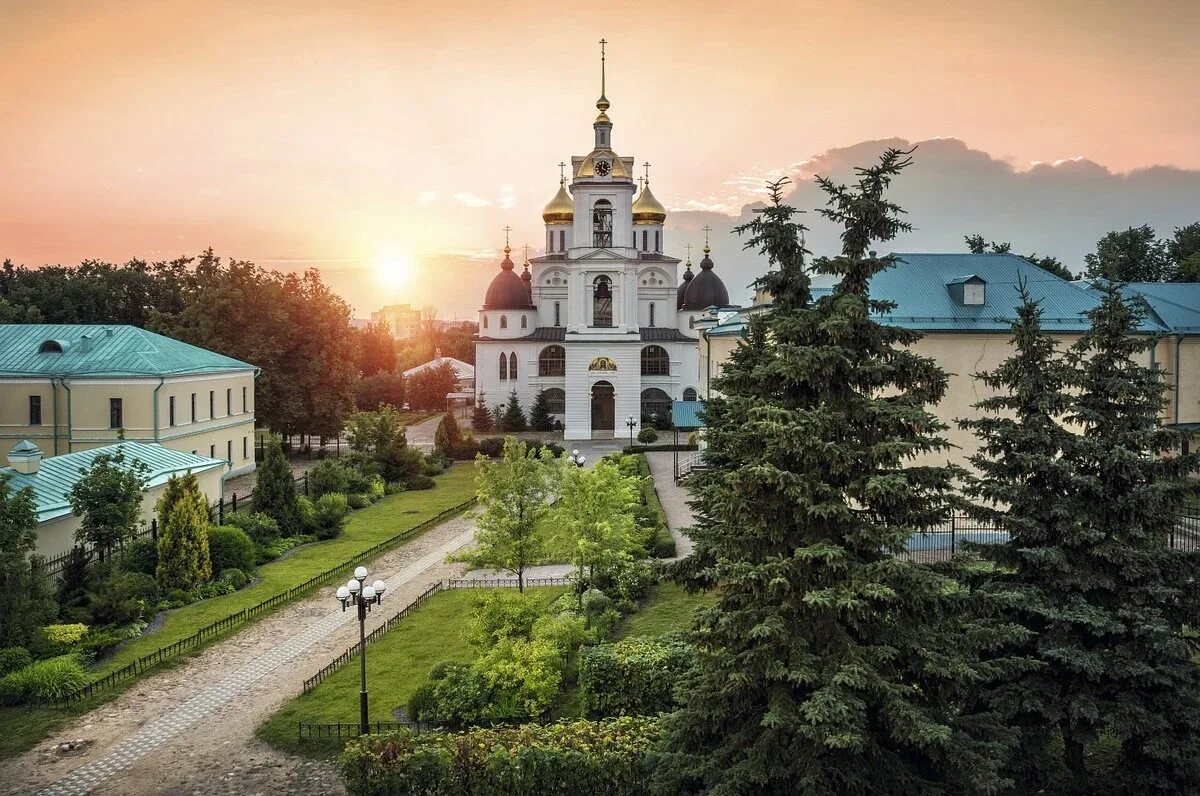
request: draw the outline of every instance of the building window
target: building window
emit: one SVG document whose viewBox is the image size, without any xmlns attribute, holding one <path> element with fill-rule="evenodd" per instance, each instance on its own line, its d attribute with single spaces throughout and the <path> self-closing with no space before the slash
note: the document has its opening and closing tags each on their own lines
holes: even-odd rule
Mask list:
<svg viewBox="0 0 1200 796">
<path fill-rule="evenodd" d="M 641 375 L 648 376 L 669 375 L 669 357 L 665 349 L 657 345 L 650 345 L 641 350 Z"/>
<path fill-rule="evenodd" d="M 642 230 L 642 251 L 648 251 L 648 230 Z"/>
<path fill-rule="evenodd" d="M 613 246 L 612 235 L 612 208 L 611 203 L 601 198 L 595 204 L 592 211 L 593 247 L 606 248 Z"/>
<path fill-rule="evenodd" d="M 559 252 L 565 251 L 565 230 L 559 230 Z"/>
<path fill-rule="evenodd" d="M 210 390 L 209 399 L 209 419 L 215 418 L 215 391 Z"/>
<path fill-rule="evenodd" d="M 557 345 L 550 345 L 540 351 L 538 362 L 538 376 L 565 376 L 565 347 Z"/>
<path fill-rule="evenodd" d="M 168 412 L 169 426 L 176 426 L 176 405 L 175 396 L 170 396 L 168 400 Z"/>
<path fill-rule="evenodd" d="M 649 326 L 654 328 L 655 324 L 655 306 L 654 302 L 650 302 L 649 307 Z"/>
<path fill-rule="evenodd" d="M 231 416 L 233 414 L 232 409 L 232 389 L 227 387 L 226 394 L 227 416 Z"/>
<path fill-rule="evenodd" d="M 37 395 L 29 396 L 29 425 L 34 426 L 38 426 L 42 425 L 41 396 Z"/>
<path fill-rule="evenodd" d="M 669 397 L 663 390 L 656 388 L 650 388 L 642 391 L 641 398 L 641 421 L 643 426 L 658 426 L 671 418 L 671 401 Z"/>
<path fill-rule="evenodd" d="M 596 278 L 593 283 L 593 316 L 592 327 L 613 327 L 613 299 L 611 287 L 611 281 L 607 276 L 601 275 Z"/>
<path fill-rule="evenodd" d="M 499 358 L 499 379 L 502 381 L 507 380 L 507 374 L 508 370 L 507 363 L 508 362 L 506 354 L 502 352 Z"/>
<path fill-rule="evenodd" d="M 242 453 L 243 459 L 248 458 L 248 437 L 243 435 L 242 444 Z"/>
<path fill-rule="evenodd" d="M 119 398 L 110 398 L 110 429 L 119 429 L 123 427 L 123 399 Z"/>
<path fill-rule="evenodd" d="M 550 414 L 565 414 L 565 393 L 563 389 L 555 388 L 550 388 L 543 392 L 547 412 Z"/>
<path fill-rule="evenodd" d="M 561 326 L 560 311 L 560 302 L 554 302 L 553 308 L 554 316 L 554 320 L 553 325 L 557 327 Z"/>
<path fill-rule="evenodd" d="M 517 358 L 515 352 L 511 352 L 509 358 L 509 380 L 515 380 L 518 378 L 517 365 Z"/>
<path fill-rule="evenodd" d="M 486 329 L 488 328 L 488 317 L 485 315 L 483 318 L 483 328 Z"/>
<path fill-rule="evenodd" d="M 247 387 L 244 386 L 241 388 L 242 392 L 242 410 L 244 414 L 249 412 L 247 397 Z"/>
<path fill-rule="evenodd" d="M 209 459 L 210 458 L 215 459 L 215 443 L 214 445 L 210 445 Z"/>
<path fill-rule="evenodd" d="M 507 316 L 502 315 L 500 319 L 500 329 L 507 329 L 508 324 L 507 321 Z"/>
<path fill-rule="evenodd" d="M 527 316 L 523 315 L 521 317 L 521 328 L 526 330 L 527 326 Z"/>
<path fill-rule="evenodd" d="M 554 234 L 552 230 L 547 230 L 547 249 L 550 253 L 554 251 Z"/>
<path fill-rule="evenodd" d="M 656 229 L 655 234 L 655 252 L 661 252 L 661 244 L 660 240 L 661 231 Z"/>
<path fill-rule="evenodd" d="M 684 389 L 682 399 L 685 401 L 696 401 L 698 398 L 697 391 L 693 388 L 689 388 Z"/>
<path fill-rule="evenodd" d="M 190 397 L 190 410 L 191 422 L 194 423 L 196 422 L 196 393 L 192 393 Z"/>
<path fill-rule="evenodd" d="M 233 441 L 228 439 L 227 444 L 227 461 L 232 464 L 233 458 Z"/>
</svg>

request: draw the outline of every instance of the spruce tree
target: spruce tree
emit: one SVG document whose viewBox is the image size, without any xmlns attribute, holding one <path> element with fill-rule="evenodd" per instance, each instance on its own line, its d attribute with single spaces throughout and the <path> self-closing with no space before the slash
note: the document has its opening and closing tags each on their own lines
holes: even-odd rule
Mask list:
<svg viewBox="0 0 1200 796">
<path fill-rule="evenodd" d="M 459 426 L 452 412 L 447 412 L 443 416 L 435 432 L 434 441 L 435 449 L 449 456 L 463 439 Z"/>
<path fill-rule="evenodd" d="M 715 585 L 719 603 L 700 614 L 690 638 L 699 650 L 698 664 L 679 690 L 685 705 L 669 718 L 659 785 L 670 792 L 814 794 L 912 794 L 984 792 L 1004 785 L 997 771 L 1005 756 L 1004 730 L 989 714 L 966 712 L 975 682 L 988 676 L 975 648 L 1000 641 L 990 630 L 971 624 L 964 609 L 970 593 L 946 573 L 894 558 L 914 532 L 942 521 L 950 507 L 954 467 L 914 464 L 914 457 L 946 450 L 940 422 L 924 407 L 942 398 L 948 377 L 934 362 L 910 351 L 917 334 L 872 318 L 889 305 L 869 298 L 868 281 L 891 262 L 867 251 L 905 228 L 900 208 L 883 197 L 893 177 L 909 163 L 906 153 L 890 150 L 850 188 L 819 180 L 830 202 L 821 213 L 843 226 L 841 256 L 816 262 L 817 269 L 840 279 L 832 294 L 813 303 L 794 211 L 780 200 L 785 180 L 772 185 L 772 202 L 739 231 L 751 234 L 746 246 L 765 252 L 773 267 L 762 281 L 773 297 L 773 310 L 753 317 L 747 340 L 728 362 L 706 406 L 708 429 L 707 469 L 693 479 L 698 566 L 689 573 L 691 583 Z"/>
<path fill-rule="evenodd" d="M 981 594 L 1004 606 L 1000 613 L 1025 630 L 1016 636 L 1006 676 L 982 695 L 1021 735 L 1011 768 L 1017 780 L 1035 787 L 1045 783 L 1057 765 L 1050 759 L 1053 736 L 1060 736 L 1082 778 L 1082 748 L 1095 734 L 1095 723 L 1075 697 L 1076 686 L 1088 680 L 1088 661 L 1080 655 L 1063 656 L 1063 649 L 1083 649 L 1093 613 L 1077 610 L 1095 578 L 1088 560 L 1093 539 L 1084 532 L 1075 506 L 1081 484 L 1069 455 L 1074 435 L 1062 424 L 1071 407 L 1072 372 L 1053 338 L 1041 328 L 1042 309 L 1020 285 L 1021 304 L 1012 327 L 1012 355 L 993 371 L 975 375 L 994 394 L 975 404 L 979 417 L 958 422 L 979 438 L 979 451 L 970 460 L 976 473 L 964 478 L 964 492 L 971 500 L 968 510 L 974 517 L 1008 532 L 1007 541 L 979 546 L 975 553 L 994 566 L 979 575 Z"/>
<path fill-rule="evenodd" d="M 525 415 L 520 405 L 516 390 L 514 389 L 510 394 L 507 404 L 504 409 L 500 424 L 502 429 L 507 432 L 521 432 L 527 430 L 527 423 Z"/>
<path fill-rule="evenodd" d="M 193 473 L 189 472 L 183 476 L 171 476 L 157 507 L 159 525 L 157 579 L 162 588 L 191 589 L 211 579 L 212 575 L 208 544 L 208 508 L 197 478 Z"/>
<path fill-rule="evenodd" d="M 295 482 L 278 435 L 271 435 L 266 444 L 263 462 L 258 467 L 253 495 L 253 506 L 255 511 L 266 514 L 275 520 L 284 536 L 292 536 L 301 531 Z"/>
<path fill-rule="evenodd" d="M 548 410 L 548 407 L 545 390 L 538 392 L 532 405 L 530 410 L 529 425 L 534 431 L 550 431 L 553 427 L 553 420 Z"/>
<path fill-rule="evenodd" d="M 491 413 L 484 400 L 484 395 L 481 393 L 474 408 L 472 419 L 472 427 L 477 432 L 485 432 L 490 431 L 493 427 L 493 418 Z"/>
<path fill-rule="evenodd" d="M 1200 670 L 1193 659 L 1196 649 L 1182 634 L 1187 623 L 1195 624 L 1200 598 L 1197 592 L 1195 554 L 1172 548 L 1174 525 L 1188 486 L 1185 478 L 1200 464 L 1198 455 L 1180 455 L 1181 433 L 1161 426 L 1167 388 L 1160 373 L 1144 364 L 1156 339 L 1138 333 L 1145 313 L 1141 307 L 1125 301 L 1116 286 L 1108 286 L 1100 305 L 1089 314 L 1092 328 L 1072 349 L 1077 395 L 1068 419 L 1081 430 L 1069 452 L 1082 484 L 1075 507 L 1089 539 L 1087 568 L 1077 579 L 1083 593 L 1074 610 L 1088 615 L 1087 636 L 1062 656 L 1088 675 L 1070 708 L 1098 715 L 1100 727 L 1120 745 L 1114 780 L 1125 792 L 1192 793 L 1200 791 Z"/>
</svg>

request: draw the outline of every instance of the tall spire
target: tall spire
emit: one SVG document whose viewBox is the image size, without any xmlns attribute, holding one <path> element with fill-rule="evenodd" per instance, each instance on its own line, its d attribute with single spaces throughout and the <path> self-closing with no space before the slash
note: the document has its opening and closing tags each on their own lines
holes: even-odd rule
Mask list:
<svg viewBox="0 0 1200 796">
<path fill-rule="evenodd" d="M 711 250 L 709 244 L 709 234 L 712 230 L 711 226 L 707 225 L 701 229 L 705 232 L 705 245 L 703 250 L 706 256 L 708 256 Z"/>
<path fill-rule="evenodd" d="M 610 105 L 605 95 L 606 81 L 606 40 L 602 38 L 599 42 L 601 46 L 602 88 L 600 97 L 595 106 L 603 113 L 610 107 Z"/>
</svg>

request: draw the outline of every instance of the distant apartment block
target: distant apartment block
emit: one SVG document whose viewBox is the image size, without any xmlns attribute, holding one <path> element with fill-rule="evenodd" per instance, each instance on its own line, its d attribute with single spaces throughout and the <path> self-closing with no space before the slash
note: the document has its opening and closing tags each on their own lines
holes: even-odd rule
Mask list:
<svg viewBox="0 0 1200 796">
<path fill-rule="evenodd" d="M 421 311 L 412 307 L 408 304 L 395 304 L 385 306 L 371 314 L 371 322 L 375 324 L 383 323 L 387 325 L 396 340 L 407 340 L 416 337 L 420 329 L 421 319 Z"/>
<path fill-rule="evenodd" d="M 172 449 L 228 462 L 230 475 L 254 470 L 254 382 L 258 369 L 253 365 L 132 326 L 23 324 L 0 326 L 0 445 L 30 440 L 47 458 L 114 444 L 122 437 L 133 442 L 157 443 Z"/>
</svg>

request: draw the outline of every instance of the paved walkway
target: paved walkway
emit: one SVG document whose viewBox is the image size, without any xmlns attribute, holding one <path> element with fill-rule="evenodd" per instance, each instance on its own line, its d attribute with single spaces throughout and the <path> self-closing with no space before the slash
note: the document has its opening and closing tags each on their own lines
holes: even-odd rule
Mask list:
<svg viewBox="0 0 1200 796">
<path fill-rule="evenodd" d="M 427 453 L 433 450 L 436 431 L 443 418 L 442 413 L 433 417 L 405 428 L 407 443 Z"/>
<path fill-rule="evenodd" d="M 145 678 L 113 700 L 72 722 L 34 750 L 0 764 L 0 782 L 5 793 L 38 791 L 51 794 L 111 793 L 236 794 L 271 792 L 326 794 L 343 792 L 335 766 L 281 754 L 254 739 L 254 729 L 300 691 L 303 680 L 358 639 L 354 614 L 337 609 L 331 586 L 290 605 L 174 667 Z M 369 625 L 379 625 L 436 581 L 458 573 L 443 560 L 474 537 L 473 515 L 451 519 L 369 564 L 373 577 L 383 577 L 390 585 L 383 607 L 370 614 Z M 89 742 L 84 753 L 58 753 L 57 744 L 78 737 Z"/>
<path fill-rule="evenodd" d="M 693 511 L 687 502 L 690 498 L 685 488 L 675 483 L 673 465 L 673 452 L 658 451 L 646 453 L 647 459 L 668 527 L 676 542 L 677 557 L 682 558 L 691 556 L 694 546 L 691 538 L 684 533 L 695 521 Z"/>
</svg>

